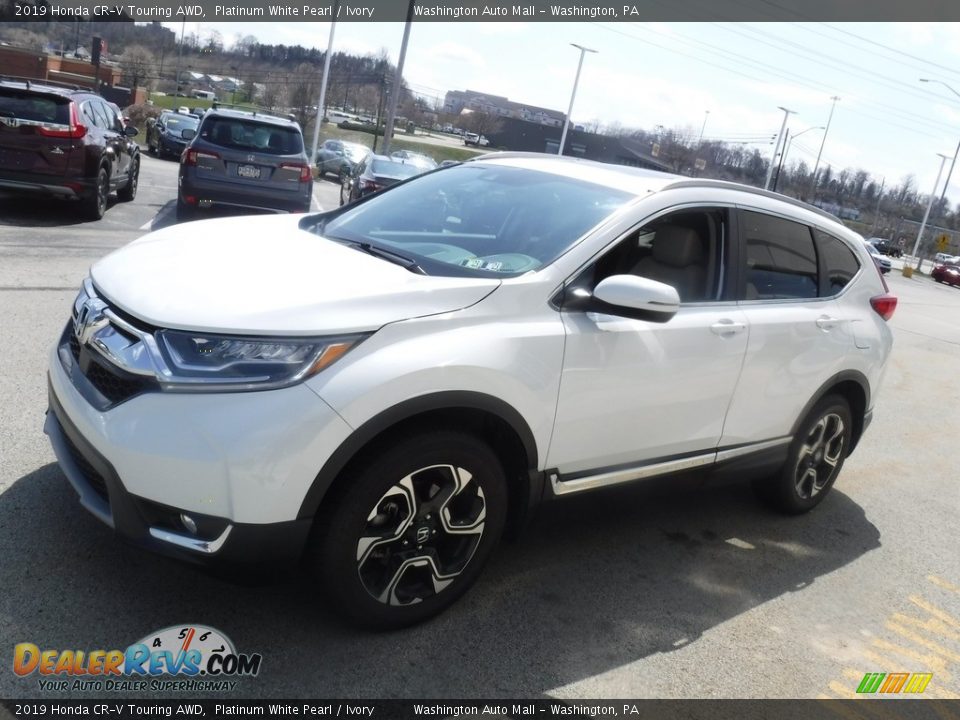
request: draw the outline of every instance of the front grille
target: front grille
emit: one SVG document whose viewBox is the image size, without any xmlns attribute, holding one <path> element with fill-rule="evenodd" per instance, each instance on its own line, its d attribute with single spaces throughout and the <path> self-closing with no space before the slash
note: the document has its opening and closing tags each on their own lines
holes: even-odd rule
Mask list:
<svg viewBox="0 0 960 720">
<path fill-rule="evenodd" d="M 61 339 L 61 357 L 71 376 L 75 385 L 93 405 L 103 410 L 130 399 L 140 394 L 158 389 L 158 384 L 152 378 L 130 374 L 101 358 L 98 352 L 87 346 L 82 346 L 73 332 L 73 321 L 68 322 Z M 84 391 L 83 384 L 76 376 L 84 376 L 94 392 Z M 68 357 L 73 361 L 71 369 Z"/>
<path fill-rule="evenodd" d="M 109 502 L 109 498 L 106 484 L 103 477 L 93 466 L 73 443 L 64 432 L 63 437 L 72 459 L 83 477 L 94 491 L 103 499 Z"/>
<path fill-rule="evenodd" d="M 152 384 L 149 380 L 129 379 L 118 375 L 94 360 L 88 364 L 85 376 L 98 391 L 113 404 L 122 402 L 150 388 Z"/>
</svg>

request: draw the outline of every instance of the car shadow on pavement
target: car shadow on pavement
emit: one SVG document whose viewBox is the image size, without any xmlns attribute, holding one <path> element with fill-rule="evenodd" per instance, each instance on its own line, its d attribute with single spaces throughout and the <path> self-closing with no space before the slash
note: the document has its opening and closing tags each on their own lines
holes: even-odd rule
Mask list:
<svg viewBox="0 0 960 720">
<path fill-rule="evenodd" d="M 690 646 L 711 628 L 785 594 L 797 592 L 880 546 L 879 532 L 855 502 L 836 489 L 819 508 L 804 517 L 779 517 L 756 504 L 747 486 L 701 489 L 627 487 L 545 505 L 518 542 L 503 543 L 478 583 L 450 611 L 420 626 L 392 633 L 367 633 L 345 625 L 325 608 L 310 582 L 294 578 L 263 585 L 238 585 L 118 542 L 111 531 L 83 510 L 56 464 L 50 463 L 17 480 L 0 495 L 0 588 L 1 649 L 27 641 L 45 648 L 122 649 L 154 630 L 183 623 L 208 624 L 226 633 L 240 652 L 263 654 L 260 676 L 244 679 L 231 695 L 237 697 L 532 697 L 648 657 Z M 42 696 L 35 679 L 1 673 L 0 697 Z"/>
<path fill-rule="evenodd" d="M 19 227 L 56 227 L 76 225 L 87 223 L 93 224 L 97 222 L 86 218 L 78 201 L 60 200 L 45 197 L 2 195 L 0 199 L 0 225 Z M 108 198 L 107 213 L 119 202 L 114 195 Z"/>
</svg>

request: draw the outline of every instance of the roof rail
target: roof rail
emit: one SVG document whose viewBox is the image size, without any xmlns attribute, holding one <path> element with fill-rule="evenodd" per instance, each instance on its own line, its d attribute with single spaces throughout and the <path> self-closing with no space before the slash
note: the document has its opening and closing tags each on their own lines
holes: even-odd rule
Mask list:
<svg viewBox="0 0 960 720">
<path fill-rule="evenodd" d="M 794 198 L 775 192 L 743 184 L 728 181 L 705 179 L 684 179 L 663 187 L 663 190 L 683 188 L 710 188 L 735 190 L 773 199 L 807 210 L 834 221 L 841 221 L 838 217 L 818 207 Z"/>
<path fill-rule="evenodd" d="M 296 116 L 292 113 L 275 112 L 258 108 L 252 108 L 248 106 L 242 106 L 234 104 L 223 103 L 219 101 L 215 101 L 216 107 L 211 106 L 210 110 L 221 110 L 223 109 L 263 116 L 272 117 L 298 123 Z"/>
<path fill-rule="evenodd" d="M 70 83 L 59 81 L 22 76 L 4 75 L 0 75 L 0 80 L 7 81 L 24 82 L 28 90 L 32 84 L 54 86 L 77 90 L 88 90 L 92 91 L 92 88 L 79 86 L 75 83 Z"/>
</svg>

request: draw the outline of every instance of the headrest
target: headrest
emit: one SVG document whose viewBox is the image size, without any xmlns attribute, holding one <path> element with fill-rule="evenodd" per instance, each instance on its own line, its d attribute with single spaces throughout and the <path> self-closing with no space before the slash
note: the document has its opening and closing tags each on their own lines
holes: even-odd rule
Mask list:
<svg viewBox="0 0 960 720">
<path fill-rule="evenodd" d="M 700 235 L 692 229 L 674 225 L 665 225 L 657 228 L 652 248 L 652 256 L 654 260 L 667 265 L 678 267 L 701 264 L 704 262 L 704 249 Z"/>
</svg>

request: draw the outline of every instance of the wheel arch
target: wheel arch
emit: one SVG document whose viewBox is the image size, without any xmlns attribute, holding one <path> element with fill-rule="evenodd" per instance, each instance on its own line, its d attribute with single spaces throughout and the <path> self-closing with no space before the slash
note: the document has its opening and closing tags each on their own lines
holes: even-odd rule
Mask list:
<svg viewBox="0 0 960 720">
<path fill-rule="evenodd" d="M 867 377 L 861 372 L 854 370 L 847 370 L 836 374 L 823 384 L 805 405 L 791 429 L 791 435 L 795 436 L 801 425 L 815 405 L 823 398 L 831 394 L 838 394 L 846 399 L 850 407 L 853 424 L 851 431 L 851 442 L 848 456 L 854 451 L 864 431 L 866 411 L 871 405 L 870 385 Z"/>
<path fill-rule="evenodd" d="M 535 437 L 527 422 L 517 410 L 501 399 L 481 393 L 466 391 L 445 391 L 413 398 L 390 408 L 371 418 L 358 428 L 332 453 L 318 473 L 301 503 L 298 518 L 311 518 L 315 516 L 324 500 L 339 488 L 344 476 L 343 472 L 349 465 L 362 459 L 365 452 L 405 432 L 441 427 L 445 428 L 458 427 L 474 432 L 489 443 L 504 465 L 510 490 L 510 511 L 508 527 L 518 527 L 531 506 L 537 503 L 542 495 L 542 473 L 537 472 L 539 457 Z"/>
</svg>

